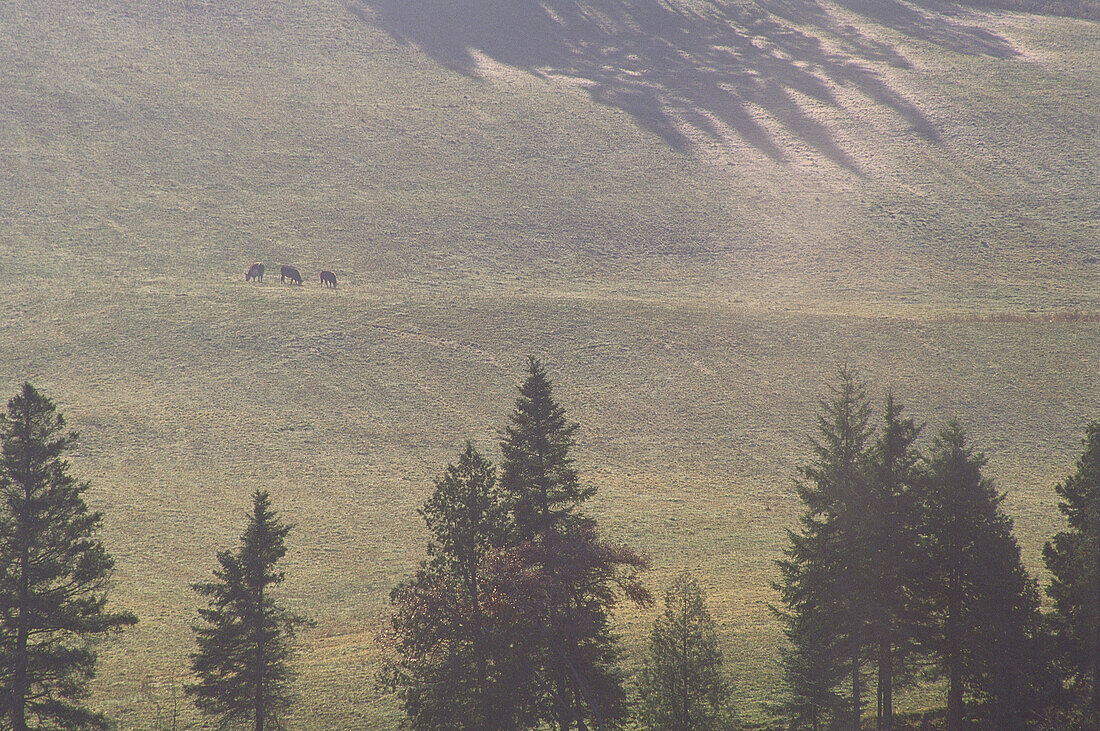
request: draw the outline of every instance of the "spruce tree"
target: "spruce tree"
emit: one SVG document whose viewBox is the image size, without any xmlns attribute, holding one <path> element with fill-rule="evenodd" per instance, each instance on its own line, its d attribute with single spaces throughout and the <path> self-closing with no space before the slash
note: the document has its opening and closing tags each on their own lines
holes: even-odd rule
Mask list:
<svg viewBox="0 0 1100 731">
<path fill-rule="evenodd" d="M 579 513 L 579 506 L 595 494 L 595 487 L 582 485 L 570 453 L 578 425 L 567 420 L 564 409 L 554 401 L 548 375 L 538 360 L 529 358 L 528 377 L 523 383 L 503 441 L 502 486 L 509 499 L 519 540 L 565 536 L 579 526 L 592 521 Z"/>
<path fill-rule="evenodd" d="M 1058 533 L 1044 548 L 1044 559 L 1052 577 L 1047 592 L 1054 601 L 1054 625 L 1064 671 L 1072 681 L 1073 689 L 1085 699 L 1085 706 L 1093 724 L 1100 725 L 1100 422 L 1092 422 L 1087 427 L 1084 442 L 1084 451 L 1077 463 L 1075 472 L 1054 488 L 1061 499 L 1059 509 L 1066 517 L 1069 530 Z"/>
<path fill-rule="evenodd" d="M 554 401 L 550 381 L 543 366 L 532 357 L 501 447 L 503 456 L 501 483 L 515 528 L 509 544 L 512 575 L 528 579 L 511 585 L 516 588 L 512 597 L 530 639 L 537 644 L 530 658 L 543 690 L 539 712 L 540 719 L 564 731 L 572 728 L 609 727 L 627 712 L 617 641 L 611 632 L 609 612 L 622 595 L 643 605 L 653 601 L 636 576 L 647 562 L 628 548 L 607 543 L 599 538 L 594 520 L 583 513 L 580 506 L 596 492 L 594 487 L 582 485 L 570 454 L 577 425 L 566 420 L 564 409 Z"/>
<path fill-rule="evenodd" d="M 184 687 L 202 713 L 219 717 L 225 725 L 250 725 L 257 731 L 281 727 L 279 719 L 290 705 L 291 662 L 294 652 L 293 641 L 299 628 L 311 625 L 310 621 L 288 610 L 277 601 L 272 592 L 285 580 L 285 573 L 275 566 L 286 554 L 285 539 L 292 526 L 281 523 L 273 509 L 267 492 L 257 490 L 253 495 L 253 507 L 238 550 L 217 553 L 219 567 L 214 570 L 215 581 L 196 583 L 192 589 L 209 600 L 208 606 L 198 610 L 202 623 L 194 627 L 199 651 L 191 654 L 192 668 L 199 681 Z"/>
<path fill-rule="evenodd" d="M 800 469 L 804 478 L 795 485 L 806 508 L 799 531 L 787 531 L 790 544 L 779 564 L 782 576 L 776 587 L 786 608 L 777 612 L 791 646 L 784 659 L 793 702 L 790 712 L 817 727 L 827 715 L 835 719 L 839 697 L 835 690 L 844 674 L 850 681 L 846 724 L 859 727 L 862 705 L 862 673 L 871 620 L 868 603 L 871 557 L 867 550 L 866 521 L 868 506 L 870 411 L 864 386 L 852 370 L 841 368 L 836 386 L 831 387 L 831 398 L 819 404 L 818 439 L 813 442 L 814 461 Z"/>
<path fill-rule="evenodd" d="M 871 451 L 864 535 L 866 542 L 869 595 L 865 596 L 870 616 L 870 640 L 877 667 L 877 703 L 876 726 L 879 731 L 888 731 L 893 728 L 893 695 L 899 679 L 898 674 L 912 650 L 919 622 L 918 611 L 910 598 L 919 576 L 922 563 L 919 548 L 919 523 L 917 499 L 920 481 L 920 455 L 915 445 L 921 429 L 912 418 L 902 418 L 902 406 L 888 393 L 884 405 L 882 430 Z"/>
<path fill-rule="evenodd" d="M 981 473 L 986 459 L 967 444 L 965 432 L 953 421 L 934 438 L 926 464 L 927 476 L 922 498 L 923 547 L 927 560 L 923 585 L 916 590 L 925 603 L 924 648 L 931 656 L 939 676 L 948 679 L 947 731 L 956 731 L 966 724 L 968 698 L 978 705 L 975 710 L 997 728 L 1022 728 L 1035 708 L 1036 685 L 1042 683 L 1043 670 L 1038 661 L 1039 622 L 1037 589 L 1021 563 L 1019 548 L 1012 534 L 1012 521 L 1000 510 L 1003 497 Z"/>
<path fill-rule="evenodd" d="M 706 606 L 705 594 L 691 575 L 685 572 L 678 576 L 665 595 L 665 611 L 655 622 L 650 639 L 649 652 L 643 668 L 640 686 L 642 708 L 646 727 L 658 731 L 713 731 L 725 726 L 724 714 L 728 690 L 723 675 L 723 660 L 719 646 L 716 626 Z"/>
<path fill-rule="evenodd" d="M 74 447 L 77 435 L 64 432 L 65 421 L 52 402 L 27 383 L 9 402 L 7 412 L 0 416 L 0 715 L 14 731 L 25 731 L 30 728 L 106 729 L 107 719 L 81 705 L 95 671 L 96 654 L 91 643 L 111 631 L 136 624 L 134 614 L 108 610 L 107 593 L 114 562 L 95 535 L 102 522 L 102 513 L 88 510 L 83 498 L 90 484 L 74 479 L 62 455 Z"/>
<path fill-rule="evenodd" d="M 497 484 L 495 467 L 468 442 L 457 463 L 448 465 L 443 476 L 436 480 L 434 492 L 420 511 L 431 534 L 427 557 L 413 578 L 398 585 L 390 595 L 394 608 L 392 622 L 397 659 L 390 669 L 389 680 L 400 698 L 412 729 L 512 729 L 533 725 L 533 678 L 526 660 L 524 638 L 515 633 L 511 616 L 501 610 L 501 588 L 495 582 L 492 559 L 502 546 L 509 531 L 509 519 Z"/>
</svg>

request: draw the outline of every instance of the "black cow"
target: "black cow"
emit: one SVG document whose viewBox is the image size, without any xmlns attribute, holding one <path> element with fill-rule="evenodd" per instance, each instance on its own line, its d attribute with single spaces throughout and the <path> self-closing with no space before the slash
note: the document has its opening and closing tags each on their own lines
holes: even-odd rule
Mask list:
<svg viewBox="0 0 1100 731">
<path fill-rule="evenodd" d="M 320 283 L 324 286 L 331 286 L 334 290 L 337 286 L 337 282 L 335 274 L 330 271 L 324 270 L 320 272 Z"/>
<path fill-rule="evenodd" d="M 264 265 L 257 261 L 250 266 L 246 274 L 246 281 L 255 281 L 262 282 L 264 273 Z"/>
<path fill-rule="evenodd" d="M 302 283 L 302 277 L 298 269 L 287 265 L 282 265 L 281 270 L 281 280 L 284 284 L 288 278 L 292 282 L 290 283 L 301 285 Z"/>
</svg>

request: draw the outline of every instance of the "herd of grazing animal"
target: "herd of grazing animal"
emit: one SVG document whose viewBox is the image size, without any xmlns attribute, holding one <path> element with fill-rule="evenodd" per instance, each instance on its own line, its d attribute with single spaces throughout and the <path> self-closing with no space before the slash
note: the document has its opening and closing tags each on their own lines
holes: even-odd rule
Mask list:
<svg viewBox="0 0 1100 731">
<path fill-rule="evenodd" d="M 303 281 L 302 275 L 297 268 L 287 265 L 282 265 L 280 271 L 281 282 L 285 283 L 289 280 L 291 284 L 302 285 Z M 263 263 L 255 262 L 247 269 L 245 281 L 251 281 L 262 282 L 265 268 Z M 322 286 L 337 288 L 337 280 L 335 275 L 332 271 L 324 270 L 320 272 L 320 282 Z"/>
</svg>

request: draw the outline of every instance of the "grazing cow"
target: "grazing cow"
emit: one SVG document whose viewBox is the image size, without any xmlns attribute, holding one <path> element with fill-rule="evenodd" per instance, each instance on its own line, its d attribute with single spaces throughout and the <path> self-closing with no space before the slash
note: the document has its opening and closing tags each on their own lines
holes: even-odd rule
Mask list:
<svg viewBox="0 0 1100 731">
<path fill-rule="evenodd" d="M 264 265 L 257 261 L 250 266 L 246 274 L 246 281 L 255 281 L 262 282 L 264 273 Z"/>
<path fill-rule="evenodd" d="M 284 284 L 288 278 L 292 282 L 290 283 L 301 285 L 302 283 L 302 278 L 298 269 L 287 265 L 282 265 L 281 270 L 281 280 Z"/>
<path fill-rule="evenodd" d="M 337 286 L 337 282 L 335 274 L 330 271 L 325 270 L 320 272 L 320 283 L 324 286 L 331 286 L 334 290 Z"/>
</svg>

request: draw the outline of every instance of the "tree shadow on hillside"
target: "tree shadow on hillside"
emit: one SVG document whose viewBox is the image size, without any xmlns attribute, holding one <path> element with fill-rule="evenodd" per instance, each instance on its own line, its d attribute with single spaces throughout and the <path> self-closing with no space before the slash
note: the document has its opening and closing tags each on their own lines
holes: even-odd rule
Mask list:
<svg viewBox="0 0 1100 731">
<path fill-rule="evenodd" d="M 911 0 L 907 3 L 896 0 L 837 0 L 839 5 L 910 37 L 924 40 L 958 53 L 1006 58 L 1019 55 L 1007 40 L 993 32 L 967 23 L 963 9 L 952 3 L 935 0 Z"/>
<path fill-rule="evenodd" d="M 404 43 L 415 45 L 440 63 L 475 76 L 484 58 L 541 76 L 562 76 L 583 84 L 597 101 L 622 109 L 678 150 L 704 140 L 723 143 L 731 132 L 776 161 L 786 160 L 786 143 L 780 136 L 793 138 L 847 170 L 859 172 L 856 163 L 837 142 L 828 126 L 806 111 L 800 97 L 837 109 L 843 108 L 833 89 L 850 88 L 903 118 L 922 137 L 937 142 L 937 131 L 921 110 L 886 83 L 870 64 L 908 67 L 908 62 L 893 48 L 840 21 L 821 0 L 760 0 L 756 3 L 708 0 L 688 6 L 659 0 L 350 0 L 352 10 Z M 839 0 L 840 6 L 890 28 L 958 52 L 1003 57 L 1012 53 L 1006 40 L 931 9 L 933 0 L 915 6 L 892 0 Z"/>
</svg>

